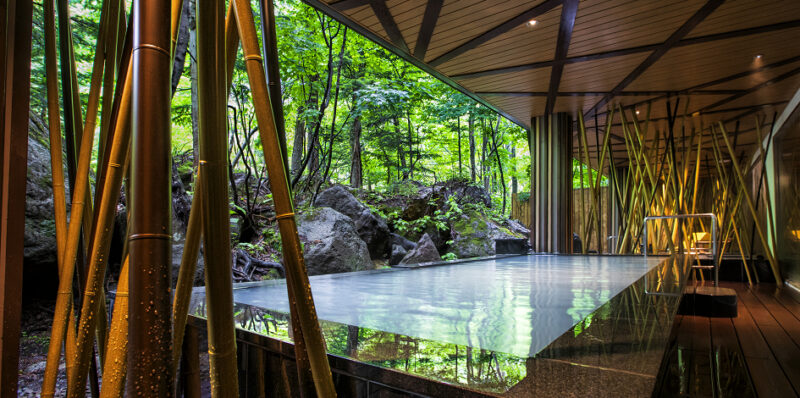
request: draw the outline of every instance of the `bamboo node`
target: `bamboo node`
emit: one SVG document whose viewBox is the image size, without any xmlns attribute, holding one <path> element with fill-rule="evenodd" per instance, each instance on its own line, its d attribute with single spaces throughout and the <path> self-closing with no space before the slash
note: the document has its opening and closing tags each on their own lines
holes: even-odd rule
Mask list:
<svg viewBox="0 0 800 398">
<path fill-rule="evenodd" d="M 244 59 L 246 61 L 254 60 L 259 62 L 263 62 L 263 58 L 259 55 L 247 55 L 249 56 L 245 56 Z"/>
<path fill-rule="evenodd" d="M 167 234 L 151 233 L 141 233 L 137 234 L 131 234 L 128 239 L 130 241 L 144 239 L 152 239 L 171 240 L 172 236 Z"/>
<path fill-rule="evenodd" d="M 287 212 L 289 213 L 285 213 L 277 215 L 276 216 L 275 218 L 278 220 L 293 218 L 295 215 L 295 213 L 291 212 Z"/>
<path fill-rule="evenodd" d="M 140 44 L 140 45 L 133 49 L 132 53 L 137 51 L 140 50 L 147 49 L 151 49 L 161 53 L 167 56 L 168 57 L 170 56 L 170 52 L 158 46 L 151 44 Z"/>
</svg>

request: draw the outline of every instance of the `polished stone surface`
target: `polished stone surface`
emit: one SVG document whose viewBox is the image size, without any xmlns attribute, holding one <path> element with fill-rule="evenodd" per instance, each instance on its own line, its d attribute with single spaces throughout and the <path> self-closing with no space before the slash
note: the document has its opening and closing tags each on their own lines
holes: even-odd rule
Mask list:
<svg viewBox="0 0 800 398">
<path fill-rule="evenodd" d="M 533 356 L 554 340 L 662 261 L 658 258 L 627 257 L 539 256 L 520 256 L 442 266 L 392 270 L 385 272 L 369 272 L 312 276 L 310 280 L 319 319 L 520 356 Z M 235 302 L 283 312 L 289 312 L 285 283 L 270 283 L 234 291 Z"/>
<path fill-rule="evenodd" d="M 329 353 L 361 362 L 494 395 L 529 396 L 526 394 L 610 396 L 648 395 L 653 388 L 678 305 L 688 267 L 686 260 L 661 257 L 611 256 L 548 256 L 534 255 L 414 269 L 372 271 L 311 277 L 312 288 Z M 238 327 L 282 341 L 290 341 L 285 285 L 281 280 L 242 285 L 234 291 Z M 193 314 L 203 317 L 202 291 L 196 293 Z M 402 387 L 414 392 L 415 385 Z"/>
</svg>

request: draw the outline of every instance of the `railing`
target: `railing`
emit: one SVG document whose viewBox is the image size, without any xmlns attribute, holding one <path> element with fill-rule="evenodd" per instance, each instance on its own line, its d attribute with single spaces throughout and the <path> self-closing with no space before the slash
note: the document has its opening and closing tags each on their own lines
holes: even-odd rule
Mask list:
<svg viewBox="0 0 800 398">
<path fill-rule="evenodd" d="M 661 216 L 648 216 L 644 218 L 643 233 L 643 244 L 644 242 L 643 254 L 646 259 L 647 255 L 648 244 L 647 237 L 647 222 L 651 220 L 666 219 L 676 219 L 699 218 L 709 217 L 712 221 L 712 253 L 711 253 L 713 264 L 712 266 L 704 266 L 698 265 L 692 266 L 692 268 L 709 269 L 714 269 L 714 282 L 717 287 L 719 280 L 719 271 L 717 255 L 717 219 L 714 213 L 700 213 L 698 214 L 663 215 Z"/>
</svg>

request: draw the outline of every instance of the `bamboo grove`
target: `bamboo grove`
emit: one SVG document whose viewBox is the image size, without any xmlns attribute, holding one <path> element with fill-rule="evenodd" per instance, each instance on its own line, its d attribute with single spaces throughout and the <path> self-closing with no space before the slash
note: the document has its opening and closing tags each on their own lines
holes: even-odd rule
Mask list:
<svg viewBox="0 0 800 398">
<path fill-rule="evenodd" d="M 762 252 L 775 279 L 782 283 L 775 255 L 775 225 L 770 197 L 762 193 L 768 189 L 765 174 L 766 155 L 771 148 L 762 145 L 772 133 L 764 116 L 748 114 L 736 119 L 704 126 L 701 115 L 686 115 L 687 105 L 679 115 L 681 100 L 675 98 L 666 101 L 667 117 L 660 123 L 652 117 L 652 104 L 648 102 L 634 106 L 616 106 L 605 113 L 605 126 L 594 126 L 606 132 L 592 149 L 588 144 L 586 124 L 581 114 L 578 121 L 576 157 L 584 164 L 590 164 L 598 170 L 605 170 L 609 180 L 609 195 L 601 195 L 601 174 L 587 178 L 580 176 L 581 193 L 580 202 L 575 204 L 580 221 L 578 231 L 586 244 L 581 248 L 585 254 L 590 245 L 602 249 L 605 245 L 611 253 L 641 253 L 645 244 L 656 251 L 701 253 L 710 246 L 710 222 L 695 220 L 653 220 L 647 242 L 641 242 L 645 216 L 654 216 L 712 212 L 717 216 L 719 227 L 717 262 L 727 255 L 741 260 L 749 283 L 759 282 L 753 259 Z M 737 149 L 740 122 L 744 117 L 754 120 L 757 143 L 754 150 Z M 618 216 L 618 223 L 603 226 L 600 202 L 609 199 Z M 615 156 L 612 146 L 624 144 L 624 157 Z M 735 125 L 733 132 L 726 129 L 726 123 Z M 607 230 L 611 236 L 603 236 Z"/>
<path fill-rule="evenodd" d="M 62 352 L 66 367 L 68 397 L 84 396 L 87 379 L 93 396 L 116 397 L 126 390 L 130 395 L 169 396 L 176 394 L 176 373 L 197 374 L 197 348 L 183 342 L 193 273 L 203 241 L 206 274 L 210 376 L 213 396 L 229 396 L 238 391 L 233 317 L 228 198 L 227 108 L 233 67 L 238 48 L 242 46 L 271 189 L 273 193 L 285 259 L 301 388 L 326 396 L 335 395 L 296 228 L 286 163 L 285 137 L 279 136 L 274 115 L 269 86 L 276 81 L 268 82 L 250 2 L 241 0 L 231 1 L 226 10 L 225 1 L 205 2 L 197 10 L 198 31 L 197 38 L 199 89 L 199 161 L 187 237 L 175 293 L 170 304 L 170 149 L 170 74 L 183 2 L 136 1 L 129 19 L 122 0 L 103 0 L 86 107 L 82 111 L 78 84 L 67 0 L 44 0 L 46 84 L 58 254 L 59 287 L 41 396 L 54 397 Z M 123 187 L 130 220 L 112 314 L 105 306 L 106 271 L 116 210 Z M 69 220 L 62 153 L 66 146 L 71 197 Z M 274 69 L 276 46 L 274 35 L 264 43 L 271 55 L 266 58 Z M 199 391 L 194 377 L 184 377 L 183 388 L 187 393 Z M 98 142 L 97 174 L 91 177 L 92 148 Z M 60 115 L 63 110 L 64 138 L 62 143 Z M 91 193 L 90 176 L 98 189 Z M 181 355 L 184 346 L 192 356 Z M 60 60 L 61 80 L 56 70 Z"/>
</svg>

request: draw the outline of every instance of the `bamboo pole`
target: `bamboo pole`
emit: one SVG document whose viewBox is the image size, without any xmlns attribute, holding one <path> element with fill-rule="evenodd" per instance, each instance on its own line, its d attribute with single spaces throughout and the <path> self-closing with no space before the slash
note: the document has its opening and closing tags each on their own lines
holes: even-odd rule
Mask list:
<svg viewBox="0 0 800 398">
<path fill-rule="evenodd" d="M 129 257 L 126 256 L 121 269 L 117 286 L 111 326 L 108 340 L 107 355 L 103 368 L 103 380 L 100 393 L 100 398 L 112 398 L 122 396 L 125 385 L 125 379 L 127 368 L 128 326 L 129 282 Z"/>
<path fill-rule="evenodd" d="M 173 359 L 172 366 L 173 372 L 177 372 L 182 350 L 184 333 L 186 326 L 193 282 L 199 253 L 200 240 L 202 236 L 202 220 L 201 216 L 202 208 L 201 199 L 204 194 L 202 179 L 203 171 L 199 166 L 195 182 L 195 186 L 181 261 L 173 301 L 172 323 L 173 327 Z"/>
<path fill-rule="evenodd" d="M 745 201 L 749 208 L 753 217 L 753 221 L 765 251 L 766 256 L 770 264 L 777 285 L 782 286 L 783 282 L 780 274 L 780 270 L 769 246 L 753 202 L 748 191 L 745 189 L 743 193 Z M 746 182 L 739 166 L 735 159 L 735 155 L 724 128 L 724 126 L 720 121 L 719 126 L 720 132 L 725 142 L 727 148 L 733 160 L 732 161 L 736 176 L 743 187 L 747 186 Z"/>
<path fill-rule="evenodd" d="M 89 267 L 81 310 L 78 332 L 76 366 L 69 375 L 68 396 L 77 397 L 84 393 L 83 388 L 92 350 L 92 333 L 97 325 L 100 311 L 100 303 L 106 300 L 102 289 L 112 237 L 111 230 L 113 225 L 123 177 L 125 172 L 123 166 L 129 153 L 131 116 L 130 112 L 131 88 L 133 68 L 126 68 L 126 75 L 118 121 L 116 125 L 103 187 L 104 192 L 97 208 L 97 220 L 95 227 Z"/>
<path fill-rule="evenodd" d="M 96 52 L 94 60 L 92 74 L 92 80 L 87 107 L 87 122 L 84 126 L 82 135 L 75 181 L 68 229 L 67 242 L 65 248 L 63 272 L 60 274 L 56 305 L 42 389 L 42 396 L 48 398 L 53 396 L 62 345 L 70 319 L 69 315 L 72 297 L 72 281 L 75 269 L 82 229 L 90 219 L 84 214 L 89 196 L 89 180 L 88 176 L 94 138 L 94 121 L 96 117 L 99 92 L 99 84 L 103 68 L 103 60 L 101 52 Z M 105 33 L 102 27 L 97 41 L 102 43 Z"/>
<path fill-rule="evenodd" d="M 128 239 L 130 248 L 130 273 L 129 278 L 130 306 L 128 362 L 136 365 L 129 368 L 130 378 L 126 388 L 128 396 L 141 395 L 168 397 L 173 395 L 173 382 L 171 346 L 170 291 L 171 255 L 170 188 L 171 184 L 170 123 L 170 85 L 172 60 L 170 56 L 170 3 L 157 0 L 138 0 L 133 3 L 133 19 L 134 38 L 131 67 L 132 71 L 132 157 L 131 166 L 132 174 L 131 211 L 133 215 L 131 234 Z"/>
<path fill-rule="evenodd" d="M 250 4 L 243 0 L 233 0 L 247 68 L 258 125 L 270 180 L 282 242 L 287 273 L 292 275 L 287 278 L 287 286 L 294 295 L 297 312 L 313 375 L 314 382 L 318 397 L 336 397 L 325 345 L 318 321 L 295 222 L 293 203 L 283 159 L 266 81 L 263 62 L 259 53 L 258 42 Z"/>
<path fill-rule="evenodd" d="M 214 397 L 235 395 L 238 391 L 237 366 L 233 314 L 230 238 L 227 189 L 228 185 L 227 163 L 226 90 L 227 76 L 226 51 L 232 50 L 225 45 L 224 2 L 218 0 L 197 8 L 197 25 L 205 28 L 197 31 L 199 90 L 200 163 L 203 169 L 203 235 L 207 296 L 208 334 L 211 392 Z"/>
</svg>

